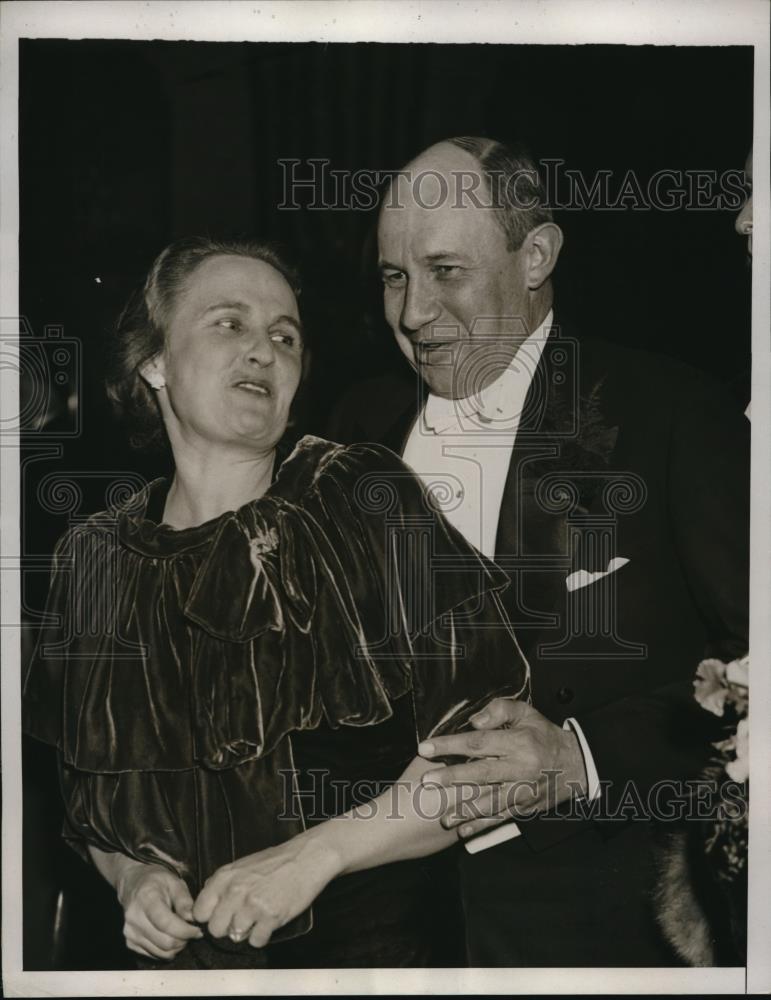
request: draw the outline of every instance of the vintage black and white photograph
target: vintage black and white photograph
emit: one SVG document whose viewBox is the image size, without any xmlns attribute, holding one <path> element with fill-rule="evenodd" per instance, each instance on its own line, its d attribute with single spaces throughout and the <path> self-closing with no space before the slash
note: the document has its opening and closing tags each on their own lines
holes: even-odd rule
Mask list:
<svg viewBox="0 0 771 1000">
<path fill-rule="evenodd" d="M 765 934 L 769 931 L 769 508 L 769 13 L 765 3 L 258 3 L 4 4 L 2 302 L 4 980 L 7 995 L 359 992 L 766 992 L 771 986 Z"/>
</svg>

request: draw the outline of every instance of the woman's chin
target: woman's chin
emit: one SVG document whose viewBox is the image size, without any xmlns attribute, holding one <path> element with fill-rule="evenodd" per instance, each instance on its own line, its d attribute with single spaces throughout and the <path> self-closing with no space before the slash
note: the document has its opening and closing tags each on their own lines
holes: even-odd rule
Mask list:
<svg viewBox="0 0 771 1000">
<path fill-rule="evenodd" d="M 240 444 L 263 451 L 274 448 L 283 435 L 286 429 L 286 422 L 279 425 L 274 421 L 270 420 L 244 422 L 239 428 L 237 439 Z"/>
<path fill-rule="evenodd" d="M 262 446 L 267 442 L 272 444 L 281 438 L 286 428 L 287 417 L 286 413 L 277 413 L 275 405 L 263 404 L 235 408 L 227 415 L 225 428 L 227 437 L 233 436 L 233 443 L 253 442 Z"/>
<path fill-rule="evenodd" d="M 285 422 L 280 424 L 273 420 L 252 418 L 248 420 L 230 420 L 225 427 L 198 429 L 193 436 L 185 434 L 184 443 L 179 443 L 180 455 L 192 445 L 197 452 L 201 450 L 219 456 L 230 451 L 264 453 L 273 449 L 282 436 L 286 428 Z M 172 440 L 172 451 L 176 450 Z"/>
</svg>

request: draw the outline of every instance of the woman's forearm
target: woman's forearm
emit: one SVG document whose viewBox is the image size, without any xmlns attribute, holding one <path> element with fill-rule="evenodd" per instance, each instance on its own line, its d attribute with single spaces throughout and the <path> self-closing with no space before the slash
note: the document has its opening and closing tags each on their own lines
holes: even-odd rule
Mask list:
<svg viewBox="0 0 771 1000">
<path fill-rule="evenodd" d="M 228 933 L 237 910 L 240 937 L 248 931 L 250 943 L 256 948 L 266 945 L 273 932 L 308 907 L 332 880 L 341 875 L 402 860 L 426 856 L 456 843 L 458 835 L 441 827 L 440 818 L 447 810 L 452 791 L 437 785 L 422 786 L 421 777 L 433 764 L 416 757 L 391 789 L 368 803 L 318 825 L 280 844 L 241 858 L 218 869 L 207 881 L 196 899 L 193 914 L 196 921 L 206 924 L 215 937 Z"/>
<path fill-rule="evenodd" d="M 450 790 L 431 785 L 422 786 L 421 775 L 432 768 L 431 762 L 416 757 L 395 784 L 375 799 L 323 823 L 300 835 L 314 850 L 322 852 L 327 863 L 336 876 L 397 861 L 427 856 L 442 850 L 457 842 L 457 832 L 444 829 L 438 820 L 448 808 Z"/>
<path fill-rule="evenodd" d="M 123 885 L 128 875 L 133 872 L 149 867 L 143 863 L 119 852 L 105 852 L 89 843 L 88 850 L 96 868 L 109 884 L 113 887 L 120 898 Z"/>
</svg>

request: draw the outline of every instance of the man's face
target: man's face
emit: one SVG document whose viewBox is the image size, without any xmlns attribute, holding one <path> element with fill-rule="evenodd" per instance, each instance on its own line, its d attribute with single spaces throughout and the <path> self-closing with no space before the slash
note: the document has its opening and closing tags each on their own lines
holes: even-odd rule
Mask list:
<svg viewBox="0 0 771 1000">
<path fill-rule="evenodd" d="M 384 286 L 384 313 L 403 353 L 435 394 L 454 399 L 469 396 L 496 379 L 509 365 L 523 339 L 531 332 L 525 253 L 507 251 L 505 234 L 491 209 L 472 205 L 467 198 L 455 198 L 457 175 L 452 174 L 452 155 L 433 154 L 433 160 L 412 164 L 411 179 L 401 177 L 385 200 L 379 224 L 379 257 Z M 417 190 L 414 181 L 419 170 L 436 170 L 446 178 L 446 190 L 435 177 L 426 176 Z M 456 150 L 461 156 L 459 168 L 468 173 L 476 164 L 467 154 Z"/>
</svg>

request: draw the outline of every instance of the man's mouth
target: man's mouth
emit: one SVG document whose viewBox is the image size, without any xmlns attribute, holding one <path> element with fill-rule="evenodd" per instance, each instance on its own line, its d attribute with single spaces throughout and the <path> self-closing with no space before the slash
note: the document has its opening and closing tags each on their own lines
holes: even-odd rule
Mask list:
<svg viewBox="0 0 771 1000">
<path fill-rule="evenodd" d="M 448 354 L 457 342 L 457 340 L 447 341 L 441 341 L 432 340 L 428 341 L 414 342 L 414 348 L 416 355 L 418 361 L 432 363 L 446 359 Z"/>
<path fill-rule="evenodd" d="M 268 383 L 260 380 L 247 379 L 243 379 L 234 383 L 234 387 L 251 393 L 260 396 L 268 397 L 272 395 L 272 391 Z"/>
</svg>

